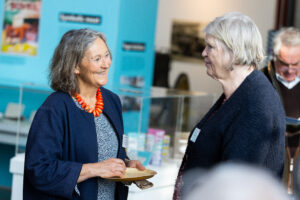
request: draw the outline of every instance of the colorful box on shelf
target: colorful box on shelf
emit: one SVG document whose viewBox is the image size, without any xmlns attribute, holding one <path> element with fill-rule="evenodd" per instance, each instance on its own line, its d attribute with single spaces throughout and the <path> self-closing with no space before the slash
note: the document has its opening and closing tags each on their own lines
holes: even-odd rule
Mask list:
<svg viewBox="0 0 300 200">
<path fill-rule="evenodd" d="M 169 156 L 170 152 L 170 147 L 169 149 L 170 145 L 170 137 L 169 135 L 165 135 L 163 140 L 162 155 L 163 159 L 168 159 L 170 155 Z"/>
<path fill-rule="evenodd" d="M 146 145 L 146 150 L 152 152 L 152 156 L 150 161 L 150 165 L 160 166 L 161 164 L 162 158 L 163 140 L 165 135 L 165 131 L 166 130 L 149 128 L 148 131 L 146 138 L 147 138 Z"/>
<path fill-rule="evenodd" d="M 146 166 L 150 164 L 150 161 L 152 156 L 152 152 L 146 151 L 138 151 L 138 160 L 144 165 L 142 166 Z"/>
<path fill-rule="evenodd" d="M 145 166 L 149 165 L 150 160 L 153 152 L 145 151 L 146 139 L 146 135 L 145 133 L 129 132 L 129 133 L 125 135 L 128 136 L 124 138 L 128 140 L 126 143 L 128 157 L 131 159 L 138 160 Z"/>
</svg>

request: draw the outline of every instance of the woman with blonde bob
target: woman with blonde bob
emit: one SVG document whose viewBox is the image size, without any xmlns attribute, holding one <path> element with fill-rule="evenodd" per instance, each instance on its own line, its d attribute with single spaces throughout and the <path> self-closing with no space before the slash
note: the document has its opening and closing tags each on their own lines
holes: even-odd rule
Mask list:
<svg viewBox="0 0 300 200">
<path fill-rule="evenodd" d="M 260 166 L 269 170 L 281 178 L 284 161 L 284 150 L 285 114 L 278 95 L 270 83 L 262 73 L 257 69 L 264 58 L 261 35 L 256 25 L 249 17 L 237 12 L 233 12 L 217 18 L 208 24 L 204 31 L 206 34 L 206 45 L 202 55 L 204 58 L 208 75 L 219 82 L 223 88 L 223 93 L 212 107 L 199 123 L 193 129 L 188 140 L 188 145 L 177 177 L 173 199 L 181 199 L 185 192 L 185 188 L 189 188 L 189 181 L 185 180 L 185 172 L 195 168 L 209 169 L 223 162 L 238 162 Z"/>
</svg>

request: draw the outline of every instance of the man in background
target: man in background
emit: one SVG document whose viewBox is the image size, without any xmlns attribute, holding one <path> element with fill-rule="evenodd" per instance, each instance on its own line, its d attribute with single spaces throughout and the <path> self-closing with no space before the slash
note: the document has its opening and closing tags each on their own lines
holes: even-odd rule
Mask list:
<svg viewBox="0 0 300 200">
<path fill-rule="evenodd" d="M 300 30 L 295 28 L 289 27 L 291 28 L 282 28 L 275 36 L 273 40 L 273 59 L 269 62 L 268 66 L 262 69 L 262 70 L 271 82 L 279 94 L 283 103 L 286 114 L 286 159 L 283 180 L 287 187 L 289 193 L 293 194 L 293 174 L 294 164 L 300 152 L 300 103 Z"/>
</svg>

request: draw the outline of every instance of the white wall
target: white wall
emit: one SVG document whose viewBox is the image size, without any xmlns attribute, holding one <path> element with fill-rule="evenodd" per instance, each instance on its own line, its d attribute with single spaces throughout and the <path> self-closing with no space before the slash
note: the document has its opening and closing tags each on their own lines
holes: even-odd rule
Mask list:
<svg viewBox="0 0 300 200">
<path fill-rule="evenodd" d="M 157 19 L 155 49 L 160 51 L 170 50 L 170 46 L 172 26 L 172 21 L 175 20 L 190 21 L 206 23 L 210 22 L 216 17 L 232 11 L 239 11 L 249 16 L 254 20 L 262 34 L 263 40 L 263 44 L 266 50 L 268 30 L 274 29 L 276 13 L 276 4 L 277 0 L 159 0 L 158 15 Z M 203 63 L 197 64 L 189 62 L 183 62 L 173 61 L 171 64 L 171 69 L 169 75 L 169 82 L 171 87 L 173 86 L 179 74 L 184 73 L 188 75 L 191 88 L 194 91 L 201 91 L 210 93 L 214 93 L 218 95 L 223 92 L 219 83 L 206 75 L 206 69 Z"/>
<path fill-rule="evenodd" d="M 218 97 L 222 92 L 221 84 L 207 75 L 206 70 L 207 72 L 204 62 L 186 62 L 175 60 L 174 59 L 171 63 L 171 68 L 169 74 L 169 86 L 174 87 L 176 81 L 180 74 L 185 74 L 188 76 L 190 89 L 192 91 L 199 91 L 209 93 L 215 93 Z"/>
<path fill-rule="evenodd" d="M 274 27 L 275 22 L 276 4 L 277 0 L 159 0 L 158 15 L 157 19 L 156 36 L 156 40 L 155 42 L 157 50 L 164 49 L 169 49 L 170 45 L 171 36 L 172 20 L 186 20 L 204 22 L 208 22 L 212 21 L 215 17 L 220 16 L 228 12 L 233 11 L 238 11 L 243 13 L 251 17 L 256 23 L 262 34 L 264 46 L 266 47 L 267 41 L 267 32 Z"/>
</svg>

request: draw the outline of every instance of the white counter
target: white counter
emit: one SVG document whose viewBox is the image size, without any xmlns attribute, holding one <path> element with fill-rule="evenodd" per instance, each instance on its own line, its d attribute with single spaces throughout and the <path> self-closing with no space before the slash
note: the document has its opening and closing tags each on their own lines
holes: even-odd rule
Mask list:
<svg viewBox="0 0 300 200">
<path fill-rule="evenodd" d="M 9 171 L 13 174 L 12 187 L 11 200 L 22 200 L 23 194 L 23 178 L 24 166 L 25 154 L 23 153 L 19 153 L 21 154 L 18 154 L 12 158 L 11 157 L 10 163 L 10 167 Z"/>
<path fill-rule="evenodd" d="M 152 178 L 148 180 L 154 184 L 154 186 L 153 187 L 145 190 L 140 189 L 134 185 L 129 187 L 129 193 L 128 200 L 154 200 L 152 199 L 159 200 L 171 200 L 173 195 L 174 187 L 178 171 L 180 163 L 180 161 L 170 160 L 170 161 L 163 163 L 161 167 L 155 167 L 150 165 L 146 167 L 148 168 L 157 171 L 157 175 L 156 175 Z"/>
<path fill-rule="evenodd" d="M 180 162 L 179 160 L 172 160 L 163 163 L 161 167 L 151 166 L 150 164 L 147 168 L 154 170 L 158 173 L 149 180 L 155 185 L 153 187 L 145 190 L 140 189 L 133 184 L 129 188 L 129 195 L 128 200 L 154 200 L 152 199 L 161 200 L 167 200 L 172 199 L 172 197 L 175 181 L 177 174 Z M 10 171 L 13 175 L 12 191 L 11 200 L 22 200 L 23 186 L 23 181 L 24 161 L 25 155 L 23 152 L 22 154 L 18 154 L 11 159 L 10 164 Z"/>
</svg>

